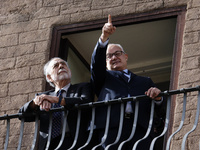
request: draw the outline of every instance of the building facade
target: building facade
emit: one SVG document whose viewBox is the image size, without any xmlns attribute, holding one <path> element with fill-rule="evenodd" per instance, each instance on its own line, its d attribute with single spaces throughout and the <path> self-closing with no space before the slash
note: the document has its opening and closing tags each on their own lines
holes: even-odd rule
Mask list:
<svg viewBox="0 0 200 150">
<path fill-rule="evenodd" d="M 93 33 L 96 41 L 100 35 L 100 32 L 95 32 L 96 29 L 100 30 L 108 15 L 111 14 L 113 18 L 113 24 L 118 26 L 121 34 L 127 25 L 131 25 L 144 22 L 153 21 L 176 17 L 175 26 L 175 36 L 171 43 L 174 46 L 171 55 L 172 57 L 170 71 L 167 82 L 170 90 L 190 87 L 194 87 L 200 84 L 200 4 L 199 0 L 108 0 L 43 0 L 28 0 L 24 1 L 18 0 L 4 0 L 0 2 L 0 96 L 0 116 L 7 114 L 13 114 L 18 113 L 19 108 L 26 102 L 30 100 L 34 97 L 35 93 L 43 91 L 47 88 L 43 72 L 43 65 L 48 61 L 50 57 L 59 56 L 64 53 L 64 51 L 61 39 L 70 39 L 72 45 L 77 44 L 76 48 L 80 55 L 79 58 L 86 64 L 90 64 L 90 57 L 93 49 L 79 51 L 78 42 L 72 39 L 75 33 L 79 34 L 75 38 L 88 35 L 92 37 Z M 192 99 L 198 94 L 196 93 L 190 95 L 186 115 L 186 122 L 184 123 L 183 130 L 174 137 L 172 144 L 172 150 L 180 149 L 180 145 L 185 132 L 192 128 L 195 118 L 195 114 L 197 102 Z M 177 96 L 172 103 L 170 129 L 169 134 L 178 128 L 181 118 L 181 107 L 182 101 L 181 96 Z M 20 123 L 18 119 L 14 119 L 11 123 L 11 127 L 9 143 L 9 149 L 16 149 L 20 132 Z M 32 136 L 34 131 L 34 123 L 27 123 L 25 126 L 24 136 L 22 145 L 23 149 L 30 149 Z M 198 127 L 189 137 L 187 141 L 187 150 L 198 149 L 199 147 L 193 143 L 199 143 L 200 136 Z M 1 131 L 0 135 L 0 149 L 3 149 L 5 138 L 6 126 L 6 122 L 1 122 L 0 127 Z M 90 38 L 88 38 L 88 45 L 90 45 Z M 123 27 L 122 31 L 120 31 L 120 27 Z M 94 47 L 94 42 L 90 47 Z M 175 12 L 175 15 L 169 15 Z M 89 32 L 94 30 L 94 33 Z M 76 74 L 76 69 L 73 74 Z M 89 76 L 89 71 L 86 75 Z"/>
</svg>

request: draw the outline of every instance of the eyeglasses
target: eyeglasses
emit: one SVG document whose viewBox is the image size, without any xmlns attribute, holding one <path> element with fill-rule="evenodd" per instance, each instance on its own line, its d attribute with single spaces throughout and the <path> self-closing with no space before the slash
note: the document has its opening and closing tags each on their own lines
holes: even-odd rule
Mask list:
<svg viewBox="0 0 200 150">
<path fill-rule="evenodd" d="M 125 53 L 124 51 L 117 51 L 111 54 L 111 53 L 106 54 L 106 59 L 110 59 L 114 56 L 118 57 L 122 55 L 122 53 L 126 54 Z"/>
</svg>

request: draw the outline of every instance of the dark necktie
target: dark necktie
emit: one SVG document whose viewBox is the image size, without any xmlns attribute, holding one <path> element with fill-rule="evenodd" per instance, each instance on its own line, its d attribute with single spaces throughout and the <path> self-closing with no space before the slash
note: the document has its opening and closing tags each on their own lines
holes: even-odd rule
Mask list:
<svg viewBox="0 0 200 150">
<path fill-rule="evenodd" d="M 129 77 L 126 75 L 130 75 L 129 74 L 123 71 L 121 71 L 122 77 L 128 84 L 129 80 Z"/>
<path fill-rule="evenodd" d="M 62 112 L 60 111 L 56 112 L 54 112 L 53 115 L 52 130 L 52 138 L 54 138 L 58 136 L 59 135 L 60 135 L 61 126 Z M 65 91 L 63 90 L 59 90 L 57 94 L 58 97 L 62 96 L 62 93 Z M 57 108 L 62 106 L 61 105 L 56 103 L 55 103 L 53 107 L 53 108 Z"/>
<path fill-rule="evenodd" d="M 128 73 L 124 71 L 121 71 L 121 75 L 124 80 L 128 83 L 131 77 L 131 73 L 129 71 Z M 130 114 L 133 113 L 132 106 L 131 107 L 131 103 L 129 100 L 126 104 L 126 106 L 125 110 L 126 114 Z M 130 97 L 130 94 L 128 94 L 128 97 Z"/>
</svg>

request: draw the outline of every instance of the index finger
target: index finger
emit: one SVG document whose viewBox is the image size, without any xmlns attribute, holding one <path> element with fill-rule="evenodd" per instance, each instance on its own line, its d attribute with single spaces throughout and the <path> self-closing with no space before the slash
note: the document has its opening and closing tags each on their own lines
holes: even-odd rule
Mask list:
<svg viewBox="0 0 200 150">
<path fill-rule="evenodd" d="M 108 23 L 111 23 L 112 25 L 112 19 L 110 13 L 108 16 Z"/>
</svg>

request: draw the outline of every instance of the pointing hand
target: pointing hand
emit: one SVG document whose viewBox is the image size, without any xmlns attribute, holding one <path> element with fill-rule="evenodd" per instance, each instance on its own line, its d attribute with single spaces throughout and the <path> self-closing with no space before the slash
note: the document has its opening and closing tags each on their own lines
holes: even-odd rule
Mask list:
<svg viewBox="0 0 200 150">
<path fill-rule="evenodd" d="M 104 24 L 103 28 L 102 29 L 102 33 L 100 39 L 101 37 L 102 42 L 105 42 L 109 37 L 109 36 L 115 32 L 116 28 L 114 25 L 113 27 L 111 15 L 108 15 L 108 22 Z"/>
</svg>

